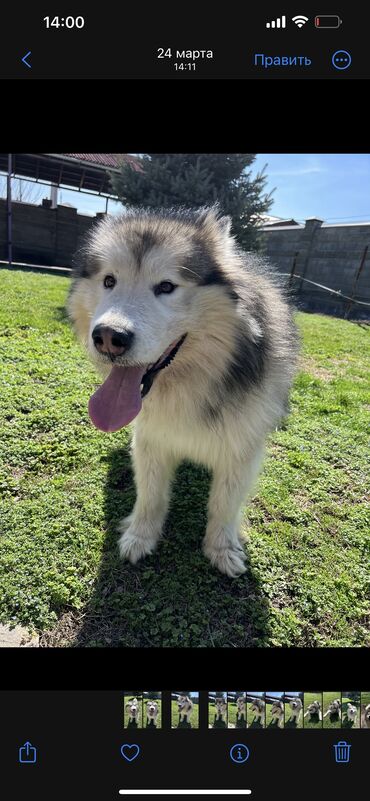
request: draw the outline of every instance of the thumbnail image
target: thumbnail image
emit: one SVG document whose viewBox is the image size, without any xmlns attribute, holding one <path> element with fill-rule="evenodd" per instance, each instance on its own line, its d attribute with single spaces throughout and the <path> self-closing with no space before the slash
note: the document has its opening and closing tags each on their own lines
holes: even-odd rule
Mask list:
<svg viewBox="0 0 370 801">
<path fill-rule="evenodd" d="M 302 729 L 303 727 L 303 692 L 295 691 L 287 691 L 284 693 L 285 721 L 285 728 Z"/>
<path fill-rule="evenodd" d="M 191 728 L 195 729 L 199 728 L 199 692 L 171 692 L 171 728 L 175 729 L 180 728 L 191 729 Z"/>
<path fill-rule="evenodd" d="M 248 728 L 265 728 L 266 722 L 266 716 L 265 693 L 258 691 L 248 691 L 246 696 L 247 704 L 247 724 Z"/>
<path fill-rule="evenodd" d="M 316 692 L 304 692 L 304 729 L 321 729 L 323 726 L 323 695 L 321 691 Z"/>
<path fill-rule="evenodd" d="M 340 690 L 335 692 L 323 692 L 323 728 L 327 729 L 331 728 L 336 729 L 341 728 L 341 715 L 342 713 L 341 694 Z"/>
<path fill-rule="evenodd" d="M 342 692 L 342 728 L 349 729 L 356 729 L 360 728 L 360 699 L 361 693 L 358 691 L 348 691 L 346 692 Z"/>
<path fill-rule="evenodd" d="M 131 729 L 135 729 L 142 728 L 143 724 L 143 695 L 142 691 L 132 692 L 125 691 L 124 696 L 124 728 Z"/>
<path fill-rule="evenodd" d="M 143 691 L 143 728 L 156 729 L 160 729 L 162 725 L 162 701 L 161 692 L 157 691 Z"/>
<path fill-rule="evenodd" d="M 228 728 L 246 728 L 247 724 L 246 716 L 246 695 L 245 691 L 232 691 L 227 693 L 228 705 Z"/>
<path fill-rule="evenodd" d="M 265 696 L 266 708 L 266 728 L 284 728 L 284 692 L 266 692 Z"/>
<path fill-rule="evenodd" d="M 361 692 L 361 728 L 370 730 L 370 691 L 368 692 Z"/>
<path fill-rule="evenodd" d="M 227 693 L 224 691 L 210 691 L 208 698 L 208 728 L 227 728 L 227 716 L 228 712 L 227 697 Z"/>
</svg>

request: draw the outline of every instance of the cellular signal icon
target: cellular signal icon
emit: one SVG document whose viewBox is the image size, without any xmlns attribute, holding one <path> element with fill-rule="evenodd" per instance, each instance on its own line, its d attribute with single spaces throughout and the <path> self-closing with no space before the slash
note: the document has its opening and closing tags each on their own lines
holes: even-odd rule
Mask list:
<svg viewBox="0 0 370 801">
<path fill-rule="evenodd" d="M 266 28 L 278 29 L 282 28 L 286 28 L 286 16 L 282 16 L 281 18 L 276 18 L 278 19 L 266 23 Z"/>
</svg>

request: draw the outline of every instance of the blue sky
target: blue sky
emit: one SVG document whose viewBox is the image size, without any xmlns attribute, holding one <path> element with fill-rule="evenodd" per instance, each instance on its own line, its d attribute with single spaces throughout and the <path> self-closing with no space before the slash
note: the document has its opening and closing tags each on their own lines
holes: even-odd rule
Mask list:
<svg viewBox="0 0 370 801">
<path fill-rule="evenodd" d="M 266 165 L 267 187 L 269 191 L 275 188 L 270 214 L 285 219 L 293 217 L 298 221 L 303 221 L 308 217 L 317 216 L 322 218 L 327 222 L 350 222 L 370 220 L 370 154 L 258 154 L 252 169 L 254 175 Z M 77 207 L 79 213 L 95 215 L 97 211 L 105 211 L 105 198 L 97 197 L 62 189 L 60 189 L 58 203 L 69 203 Z M 116 213 L 122 210 L 122 204 L 109 200 L 109 213 Z M 42 197 L 47 197 L 49 193 L 48 187 L 38 186 Z"/>
<path fill-rule="evenodd" d="M 322 217 L 326 222 L 345 222 L 370 220 L 370 154 L 259 154 L 254 162 L 253 171 L 259 170 L 266 164 L 267 187 L 269 191 L 276 187 L 273 197 L 274 201 L 269 213 L 286 219 L 292 217 L 299 221 L 314 216 Z"/>
</svg>

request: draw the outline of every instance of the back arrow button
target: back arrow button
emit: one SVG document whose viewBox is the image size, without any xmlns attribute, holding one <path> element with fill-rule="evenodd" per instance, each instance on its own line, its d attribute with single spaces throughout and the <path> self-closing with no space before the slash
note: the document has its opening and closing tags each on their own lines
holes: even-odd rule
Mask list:
<svg viewBox="0 0 370 801">
<path fill-rule="evenodd" d="M 31 55 L 31 51 L 28 51 L 21 59 L 24 64 L 29 68 L 32 68 L 32 66 L 27 60 L 30 55 Z"/>
</svg>

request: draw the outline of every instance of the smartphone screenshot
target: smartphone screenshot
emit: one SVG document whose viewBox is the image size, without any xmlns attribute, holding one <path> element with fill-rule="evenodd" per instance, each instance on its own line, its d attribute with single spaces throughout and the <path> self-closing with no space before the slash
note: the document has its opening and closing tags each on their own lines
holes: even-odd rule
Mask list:
<svg viewBox="0 0 370 801">
<path fill-rule="evenodd" d="M 122 798 L 231 797 L 344 800 L 367 797 L 370 744 L 370 487 L 369 474 L 370 346 L 370 156 L 366 119 L 369 11 L 346 4 L 216 5 L 69 6 L 5 6 L 1 15 L 0 83 L 3 111 L 0 139 L 0 502 L 1 793 L 10 799 L 118 801 Z"/>
</svg>

